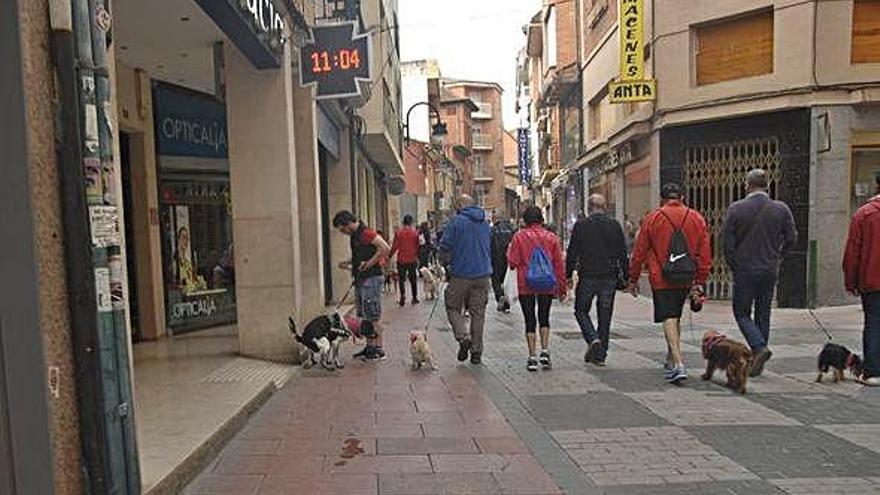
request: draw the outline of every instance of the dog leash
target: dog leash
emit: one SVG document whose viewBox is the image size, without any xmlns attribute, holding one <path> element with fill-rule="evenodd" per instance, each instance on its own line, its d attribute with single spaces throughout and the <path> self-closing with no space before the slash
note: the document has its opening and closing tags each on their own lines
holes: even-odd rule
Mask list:
<svg viewBox="0 0 880 495">
<path fill-rule="evenodd" d="M 334 309 L 335 310 L 337 310 L 344 304 L 352 290 L 355 286 L 356 282 L 356 279 L 353 279 L 351 283 L 341 299 L 340 300 L 336 305 Z"/>
<path fill-rule="evenodd" d="M 437 294 L 434 299 L 434 303 L 428 318 L 425 324 L 424 331 L 426 335 L 428 331 L 440 299 L 440 295 L 443 291 L 442 289 L 448 284 L 439 284 L 438 287 Z"/>
<path fill-rule="evenodd" d="M 826 329 L 812 309 L 808 309 L 808 312 L 816 324 L 819 329 L 824 333 L 828 340 L 828 341 L 832 341 L 833 337 L 831 333 Z"/>
</svg>

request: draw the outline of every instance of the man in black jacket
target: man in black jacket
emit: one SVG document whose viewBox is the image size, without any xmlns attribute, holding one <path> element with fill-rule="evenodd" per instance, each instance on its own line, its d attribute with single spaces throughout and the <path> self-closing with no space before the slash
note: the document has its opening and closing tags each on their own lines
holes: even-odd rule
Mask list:
<svg viewBox="0 0 880 495">
<path fill-rule="evenodd" d="M 618 273 L 628 274 L 628 262 L 624 235 L 621 224 L 606 214 L 606 200 L 602 195 L 594 194 L 588 198 L 588 217 L 577 222 L 573 229 L 567 252 L 566 263 L 567 274 L 570 280 L 574 271 L 578 271 L 578 281 L 575 299 L 575 315 L 588 347 L 584 359 L 599 366 L 604 366 L 608 351 L 610 328 Z M 597 301 L 598 332 L 592 321 L 589 314 L 594 297 Z"/>
<path fill-rule="evenodd" d="M 747 175 L 747 196 L 731 205 L 726 214 L 723 227 L 723 244 L 725 260 L 734 274 L 733 303 L 734 316 L 754 355 L 750 376 L 760 375 L 766 362 L 772 354 L 768 347 L 770 327 L 771 307 L 781 261 L 787 251 L 793 247 L 798 239 L 792 213 L 785 203 L 772 200 L 767 192 L 769 180 L 766 172 L 761 169 L 753 169 Z"/>
<path fill-rule="evenodd" d="M 492 277 L 492 283 L 498 311 L 505 312 L 509 312 L 510 308 L 510 302 L 503 291 L 503 284 L 508 266 L 507 259 L 507 250 L 516 231 L 514 226 L 501 212 L 496 212 L 493 216 L 493 224 L 491 236 L 491 252 L 493 272 Z"/>
</svg>

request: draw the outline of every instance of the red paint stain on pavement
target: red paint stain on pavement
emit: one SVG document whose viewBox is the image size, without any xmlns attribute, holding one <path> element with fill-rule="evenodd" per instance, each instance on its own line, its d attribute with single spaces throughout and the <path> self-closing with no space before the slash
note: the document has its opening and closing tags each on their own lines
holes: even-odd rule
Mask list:
<svg viewBox="0 0 880 495">
<path fill-rule="evenodd" d="M 365 450 L 362 448 L 360 439 L 354 438 L 347 438 L 344 443 L 340 457 L 343 459 L 349 459 L 353 458 L 358 455 L 365 453 Z M 343 465 L 346 462 L 342 461 Z"/>
</svg>

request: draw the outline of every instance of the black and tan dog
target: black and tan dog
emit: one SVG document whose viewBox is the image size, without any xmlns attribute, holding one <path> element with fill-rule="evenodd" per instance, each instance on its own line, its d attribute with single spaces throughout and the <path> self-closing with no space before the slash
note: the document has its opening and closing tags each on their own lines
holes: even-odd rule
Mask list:
<svg viewBox="0 0 880 495">
<path fill-rule="evenodd" d="M 307 356 L 302 367 L 307 369 L 318 363 L 323 367 L 330 370 L 345 367 L 339 352 L 341 343 L 351 338 L 355 335 L 344 317 L 337 310 L 330 314 L 318 316 L 307 324 L 302 334 L 297 333 L 297 328 L 294 319 L 289 316 L 288 325 L 296 340 L 306 348 Z"/>
<path fill-rule="evenodd" d="M 833 382 L 837 382 L 845 380 L 844 371 L 849 370 L 855 377 L 859 377 L 862 373 L 863 369 L 863 364 L 861 358 L 842 345 L 836 344 L 830 342 L 825 344 L 818 357 L 818 374 L 816 382 L 821 382 L 824 375 L 829 369 L 833 369 Z"/>
<path fill-rule="evenodd" d="M 702 380 L 710 380 L 716 369 L 725 369 L 727 380 L 727 386 L 741 393 L 745 394 L 748 374 L 752 359 L 751 350 L 744 344 L 728 338 L 719 332 L 710 330 L 704 333 L 702 341 L 702 353 L 707 362 L 707 369 L 702 376 Z"/>
</svg>

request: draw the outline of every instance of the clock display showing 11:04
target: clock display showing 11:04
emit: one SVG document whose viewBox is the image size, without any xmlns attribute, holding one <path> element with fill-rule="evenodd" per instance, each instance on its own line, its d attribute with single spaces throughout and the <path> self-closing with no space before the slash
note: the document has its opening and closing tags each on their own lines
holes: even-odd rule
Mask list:
<svg viewBox="0 0 880 495">
<path fill-rule="evenodd" d="M 343 49 L 333 53 L 331 53 L 325 50 L 313 52 L 310 56 L 312 63 L 311 73 L 325 73 L 330 72 L 336 69 L 347 70 L 360 68 L 360 54 L 358 49 L 349 50 Z"/>
</svg>

